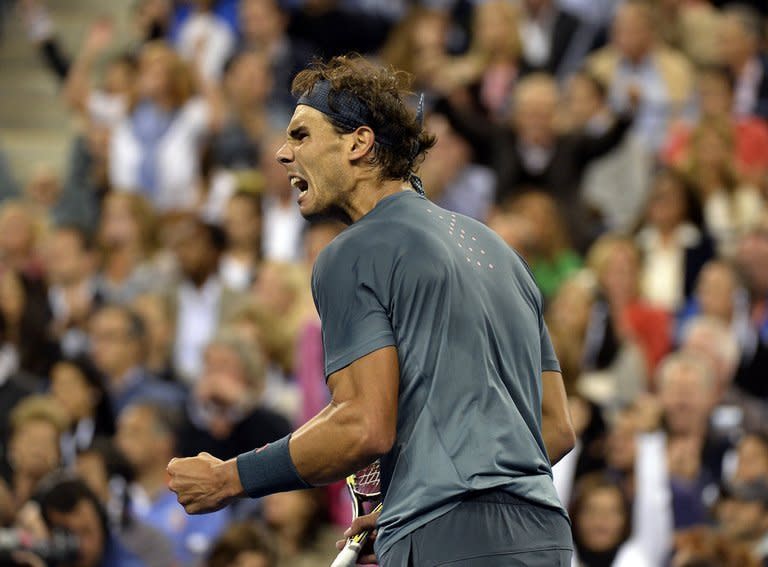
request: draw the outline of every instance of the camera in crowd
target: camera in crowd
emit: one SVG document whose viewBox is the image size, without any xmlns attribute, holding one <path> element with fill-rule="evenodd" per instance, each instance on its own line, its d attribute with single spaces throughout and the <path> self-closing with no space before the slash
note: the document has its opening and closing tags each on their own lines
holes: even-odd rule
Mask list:
<svg viewBox="0 0 768 567">
<path fill-rule="evenodd" d="M 52 531 L 50 537 L 46 539 L 40 539 L 23 530 L 15 529 L 0 529 L 0 566 L 14 565 L 13 554 L 20 552 L 27 552 L 36 555 L 50 567 L 77 560 L 79 552 L 79 540 L 69 532 L 58 530 Z"/>
</svg>

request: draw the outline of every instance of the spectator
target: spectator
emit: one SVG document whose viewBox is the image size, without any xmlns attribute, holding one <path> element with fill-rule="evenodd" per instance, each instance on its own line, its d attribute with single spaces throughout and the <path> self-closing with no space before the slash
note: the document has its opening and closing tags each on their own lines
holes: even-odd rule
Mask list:
<svg viewBox="0 0 768 567">
<path fill-rule="evenodd" d="M 205 350 L 202 372 L 195 385 L 185 421 L 178 439 L 178 454 L 189 457 L 200 452 L 206 452 L 225 460 L 278 439 L 290 432 L 290 424 L 285 418 L 261 406 L 260 401 L 264 389 L 265 371 L 263 362 L 257 350 L 250 348 L 243 340 L 229 332 L 223 332 L 208 344 Z"/>
<path fill-rule="evenodd" d="M 291 262 L 301 259 L 301 244 L 302 232 L 307 224 L 300 212 L 295 197 L 295 192 L 283 168 L 273 157 L 284 141 L 283 135 L 273 134 L 268 138 L 260 157 L 260 168 L 265 178 L 265 189 L 263 198 L 262 245 L 263 259 L 274 261 Z"/>
<path fill-rule="evenodd" d="M 722 60 L 731 70 L 736 81 L 733 111 L 738 116 L 755 115 L 768 120 L 768 59 L 761 44 L 764 31 L 761 27 L 761 20 L 758 13 L 744 5 L 725 7 L 720 26 L 718 43 Z"/>
<path fill-rule="evenodd" d="M 238 191 L 228 200 L 224 214 L 223 227 L 227 237 L 227 246 L 222 256 L 220 266 L 220 276 L 227 287 L 241 292 L 247 290 L 253 282 L 261 261 L 262 211 L 261 196 L 252 192 Z"/>
<path fill-rule="evenodd" d="M 51 314 L 43 282 L 16 272 L 12 269 L 7 269 L 0 274 L 0 339 L 10 372 L 21 371 L 40 378 L 47 376 L 50 366 L 58 354 L 58 346 L 50 335 Z"/>
<path fill-rule="evenodd" d="M 219 105 L 213 129 L 210 145 L 211 158 L 214 166 L 235 170 L 253 168 L 258 165 L 259 157 L 267 132 L 277 122 L 274 109 L 269 106 L 269 97 L 273 82 L 267 53 L 251 48 L 234 54 L 227 62 L 224 68 Z"/>
<path fill-rule="evenodd" d="M 330 527 L 326 522 L 327 508 L 324 498 L 326 493 L 320 489 L 306 490 L 273 494 L 264 498 L 264 519 L 266 524 L 273 532 L 278 548 L 280 567 L 312 567 L 318 565 L 331 564 L 337 553 L 335 543 L 339 538 L 339 530 Z"/>
<path fill-rule="evenodd" d="M 278 567 L 276 547 L 272 538 L 263 528 L 251 522 L 231 524 L 215 543 L 206 560 L 205 567 Z"/>
<path fill-rule="evenodd" d="M 552 298 L 562 283 L 581 267 L 581 258 L 573 248 L 562 220 L 562 208 L 548 195 L 542 192 L 532 191 L 522 194 L 508 202 L 508 210 L 530 220 L 532 225 L 534 251 L 530 259 L 530 266 L 537 283 L 545 299 Z"/>
<path fill-rule="evenodd" d="M 231 54 L 235 46 L 235 36 L 228 24 L 213 11 L 215 0 L 194 0 L 193 5 L 194 11 L 183 23 L 178 31 L 177 50 L 188 63 L 194 65 L 199 77 L 206 82 L 211 83 L 219 79 L 226 60 Z"/>
<path fill-rule="evenodd" d="M 749 483 L 743 483 L 726 486 L 721 498 L 716 507 L 716 513 L 721 529 L 733 539 L 749 547 L 755 557 L 764 563 L 768 560 L 768 483 L 763 478 Z"/>
<path fill-rule="evenodd" d="M 64 359 L 56 363 L 51 370 L 51 384 L 50 393 L 66 414 L 67 427 L 61 438 L 61 450 L 64 462 L 68 464 L 74 463 L 76 454 L 89 448 L 96 437 L 102 436 L 107 437 L 112 436 L 115 431 L 114 415 L 109 395 L 101 376 L 88 358 L 80 357 L 69 359 Z"/>
<path fill-rule="evenodd" d="M 635 123 L 635 131 L 651 151 L 661 147 L 668 124 L 685 110 L 692 97 L 692 73 L 690 63 L 679 53 L 661 45 L 655 36 L 653 13 L 649 3 L 642 0 L 627 0 L 618 9 L 613 23 L 611 44 L 592 55 L 588 61 L 588 68 L 606 84 L 610 85 L 609 97 L 614 108 L 626 108 L 631 99 L 639 94 L 640 102 Z"/>
<path fill-rule="evenodd" d="M 159 211 L 190 210 L 199 201 L 199 179 L 201 168 L 202 139 L 210 123 L 210 114 L 207 102 L 195 96 L 195 84 L 189 67 L 163 42 L 146 44 L 140 52 L 137 76 L 130 99 L 128 113 L 115 127 L 110 141 L 109 174 L 111 185 L 118 190 L 139 192 L 146 196 Z"/>
<path fill-rule="evenodd" d="M 631 341 L 641 348 L 645 358 L 645 375 L 650 377 L 661 359 L 672 349 L 672 320 L 668 311 L 651 306 L 640 294 L 640 277 L 642 262 L 639 250 L 631 238 L 609 233 L 600 237 L 590 249 L 585 262 L 597 280 L 599 296 L 593 308 L 589 332 L 592 338 L 587 347 L 586 358 L 599 366 L 600 359 L 610 359 L 615 350 L 627 340 Z"/>
<path fill-rule="evenodd" d="M 17 510 L 31 497 L 44 478 L 62 465 L 59 444 L 60 437 L 66 427 L 66 416 L 54 401 L 45 395 L 28 396 L 14 408 L 10 416 L 11 432 L 8 444 L 8 453 L 7 457 L 11 472 L 8 484 L 12 492 Z"/>
<path fill-rule="evenodd" d="M 223 530 L 230 519 L 230 510 L 226 509 L 205 516 L 188 516 L 167 486 L 166 466 L 175 453 L 177 424 L 173 420 L 173 413 L 161 406 L 144 403 L 137 403 L 126 408 L 119 419 L 116 437 L 116 443 L 135 472 L 135 481 L 130 487 L 130 513 L 167 537 L 173 545 L 173 554 L 177 565 L 194 565 L 207 553 L 212 543 Z"/>
<path fill-rule="evenodd" d="M 53 335 L 58 339 L 62 352 L 68 356 L 74 356 L 84 353 L 86 346 L 85 325 L 92 312 L 101 305 L 103 301 L 96 282 L 94 242 L 85 231 L 75 226 L 61 226 L 52 231 L 45 243 L 45 259 L 47 271 L 48 293 L 48 300 L 53 317 L 52 327 Z"/>
<path fill-rule="evenodd" d="M 494 174 L 489 168 L 471 163 L 472 151 L 468 143 L 453 129 L 446 118 L 438 114 L 432 114 L 427 121 L 427 128 L 438 137 L 438 141 L 431 150 L 420 171 L 429 198 L 442 207 L 455 212 L 469 216 L 483 222 L 487 220 L 494 200 L 495 186 Z"/>
<path fill-rule="evenodd" d="M 581 178 L 588 163 L 614 149 L 622 140 L 632 121 L 631 115 L 623 115 L 607 130 L 599 136 L 593 136 L 581 131 L 560 135 L 556 129 L 556 114 L 559 96 L 558 88 L 552 77 L 542 74 L 532 74 L 521 80 L 515 89 L 511 127 L 495 128 L 480 117 L 440 104 L 438 109 L 449 117 L 454 128 L 472 144 L 478 162 L 492 167 L 497 175 L 496 202 L 502 205 L 526 188 L 535 187 L 553 196 L 564 212 L 567 229 L 579 249 L 586 247 L 594 236 L 594 229 L 579 193 Z"/>
<path fill-rule="evenodd" d="M 41 260 L 38 256 L 38 247 L 47 227 L 43 218 L 33 212 L 22 200 L 6 200 L 0 207 L 0 261 L 4 267 L 12 268 L 31 277 L 40 277 L 42 270 Z"/>
<path fill-rule="evenodd" d="M 702 231 L 702 221 L 701 208 L 690 186 L 682 176 L 670 170 L 663 170 L 656 175 L 645 211 L 643 222 L 636 238 L 639 247 L 643 255 L 644 265 L 641 277 L 641 290 L 646 299 L 652 304 L 673 312 L 680 308 L 693 291 L 696 278 L 703 265 L 715 255 L 714 245 L 709 235 Z"/>
<path fill-rule="evenodd" d="M 630 538 L 631 532 L 631 519 L 630 504 L 618 484 L 598 475 L 584 477 L 577 486 L 570 510 L 573 526 L 575 550 L 574 564 L 578 567 L 644 567 L 652 564 L 643 556 L 642 552 Z"/>
<path fill-rule="evenodd" d="M 747 182 L 760 187 L 768 170 L 768 128 L 762 119 L 749 115 L 739 116 L 733 114 L 735 79 L 728 66 L 708 65 L 699 69 L 696 83 L 697 115 L 694 121 L 679 120 L 671 125 L 660 157 L 667 163 L 681 168 L 690 158 L 691 131 L 698 125 L 713 123 L 727 132 L 733 151 L 736 173 Z"/>
<path fill-rule="evenodd" d="M 652 154 L 638 138 L 630 135 L 625 137 L 617 148 L 591 163 L 585 171 L 581 189 L 582 198 L 589 209 L 599 214 L 601 224 L 610 230 L 629 231 L 638 220 L 651 178 Z M 575 133 L 584 132 L 596 136 L 603 134 L 618 118 L 609 108 L 607 98 L 607 86 L 590 72 L 583 70 L 570 75 L 563 94 L 561 126 L 566 131 Z M 621 192 L 615 189 L 620 186 Z"/>
<path fill-rule="evenodd" d="M 129 193 L 114 193 L 107 196 L 103 203 L 97 241 L 101 258 L 99 280 L 99 289 L 106 302 L 128 304 L 140 293 L 163 288 L 163 276 L 154 264 L 154 256 L 157 246 L 157 235 L 154 211 L 148 201 L 141 194 Z"/>
<path fill-rule="evenodd" d="M 127 406 L 136 401 L 147 400 L 177 408 L 183 404 L 184 392 L 178 385 L 160 381 L 148 372 L 145 366 L 146 354 L 146 330 L 140 317 L 127 307 L 115 305 L 107 305 L 98 310 L 91 318 L 89 326 L 89 336 L 93 361 L 106 380 L 106 385 L 115 415 L 118 417 Z"/>
<path fill-rule="evenodd" d="M 522 40 L 524 71 L 546 72 L 561 78 L 566 77 L 574 69 L 596 42 L 598 34 L 597 30 L 583 24 L 576 17 L 565 11 L 553 0 L 524 0 L 521 4 L 521 16 L 519 20 L 518 32 Z"/>
<path fill-rule="evenodd" d="M 288 14 L 282 10 L 277 0 L 239 0 L 239 25 L 242 37 L 241 48 L 254 49 L 267 55 L 273 79 L 272 89 L 269 97 L 271 106 L 280 114 L 288 118 L 292 112 L 295 101 L 290 91 L 291 82 L 295 74 L 306 66 L 312 58 L 312 53 L 308 46 L 288 36 L 286 32 L 289 21 Z"/>
<path fill-rule="evenodd" d="M 740 388 L 751 395 L 764 399 L 768 396 L 768 388 L 763 377 L 768 366 L 768 232 L 765 228 L 758 228 L 745 235 L 739 242 L 736 253 L 736 264 L 742 276 L 749 297 L 748 313 L 752 328 L 757 337 L 751 349 L 745 351 L 735 381 Z"/>
<path fill-rule="evenodd" d="M 90 447 L 78 454 L 76 468 L 78 475 L 98 498 L 107 513 L 110 527 L 116 538 L 125 548 L 143 561 L 147 567 L 167 567 L 175 564 L 171 543 L 165 535 L 151 526 L 137 519 L 132 513 L 126 484 L 132 480 L 134 474 L 130 465 L 109 439 L 101 437 L 96 439 Z"/>
<path fill-rule="evenodd" d="M 136 297 L 131 304 L 131 308 L 142 320 L 147 333 L 146 350 L 146 367 L 153 375 L 166 382 L 175 382 L 179 380 L 172 360 L 173 342 L 175 333 L 174 329 L 172 308 L 165 297 L 159 294 L 143 294 Z"/>
<path fill-rule="evenodd" d="M 195 217 L 184 217 L 171 228 L 171 246 L 178 262 L 181 282 L 172 290 L 171 302 L 176 313 L 174 351 L 174 366 L 183 382 L 192 383 L 200 373 L 202 352 L 208 342 L 213 336 L 220 322 L 229 318 L 245 301 L 244 297 L 224 285 L 219 274 L 221 256 L 225 248 L 226 234 L 218 227 L 203 222 Z"/>
<path fill-rule="evenodd" d="M 737 173 L 735 158 L 733 152 L 734 144 L 729 127 L 716 122 L 710 122 L 698 126 L 692 133 L 688 162 L 685 170 L 703 206 L 704 221 L 707 231 L 717 240 L 720 252 L 727 256 L 732 253 L 738 237 L 757 224 L 763 208 L 763 199 L 757 188 L 743 182 Z"/>
<path fill-rule="evenodd" d="M 749 549 L 735 542 L 725 534 L 719 532 L 713 528 L 700 526 L 679 532 L 675 538 L 675 552 L 671 562 L 674 567 L 760 567 L 760 562 L 751 554 Z"/>
<path fill-rule="evenodd" d="M 118 565 L 122 567 L 146 567 L 144 563 L 134 554 L 127 550 L 110 529 L 105 509 L 94 493 L 81 479 L 52 479 L 49 485 L 44 487 L 36 499 L 39 503 L 41 513 L 47 529 L 65 529 L 77 537 L 79 549 L 77 567 L 110 567 Z"/>
<path fill-rule="evenodd" d="M 760 481 L 768 482 L 768 436 L 763 432 L 755 430 L 746 432 L 739 441 L 736 448 L 737 458 L 737 462 L 732 481 L 738 484 L 746 484 Z"/>
</svg>

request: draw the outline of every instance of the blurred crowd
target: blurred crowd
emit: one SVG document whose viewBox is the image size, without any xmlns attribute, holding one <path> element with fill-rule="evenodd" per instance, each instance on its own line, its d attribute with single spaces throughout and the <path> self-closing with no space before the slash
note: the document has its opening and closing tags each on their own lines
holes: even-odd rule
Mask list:
<svg viewBox="0 0 768 567">
<path fill-rule="evenodd" d="M 60 41 L 55 20 L 43 0 L 2 0 L 4 25 L 23 25 L 40 61 L 60 82 L 60 98 L 78 124 L 65 171 L 41 165 L 23 187 L 14 181 L 13 165 L 0 152 L 0 530 L 20 529 L 44 540 L 60 528 L 79 536 L 79 567 L 184 565 L 257 567 L 327 565 L 350 515 L 341 485 L 239 503 L 212 515 L 188 517 L 165 486 L 168 459 L 205 451 L 225 459 L 285 436 L 329 402 L 323 375 L 320 324 L 308 289 L 316 255 L 345 227 L 331 221 L 304 222 L 287 178 L 274 158 L 294 106 L 291 77 L 314 59 L 354 51 L 411 74 L 413 92 L 426 94 L 426 127 L 440 138 L 419 170 L 430 200 L 487 223 L 529 263 L 545 300 L 545 315 L 563 370 L 578 439 L 577 448 L 553 470 L 558 493 L 571 514 L 578 567 L 747 567 L 768 565 L 768 12 L 765 0 L 739 3 L 699 0 L 135 0 L 128 38 L 105 16 L 96 16 L 76 50 Z M 41 565 L 37 555 L 15 554 L 16 565 Z"/>
</svg>

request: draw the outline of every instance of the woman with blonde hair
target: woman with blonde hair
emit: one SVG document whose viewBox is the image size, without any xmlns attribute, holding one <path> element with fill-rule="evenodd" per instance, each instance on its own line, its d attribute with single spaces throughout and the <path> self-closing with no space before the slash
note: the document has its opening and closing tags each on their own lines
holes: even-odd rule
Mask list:
<svg viewBox="0 0 768 567">
<path fill-rule="evenodd" d="M 210 122 L 209 103 L 196 95 L 196 86 L 192 69 L 164 42 L 150 42 L 143 47 L 139 55 L 137 78 L 131 93 L 128 113 L 116 127 L 112 135 L 109 160 L 111 184 L 115 189 L 143 193 L 159 210 L 191 209 L 199 202 L 197 188 L 201 167 L 201 142 Z"/>
<path fill-rule="evenodd" d="M 126 303 L 131 301 L 139 294 L 159 287 L 163 281 L 161 275 L 152 261 L 157 247 L 156 218 L 151 205 L 142 195 L 135 193 L 111 193 L 104 199 L 97 240 L 101 255 L 101 267 L 99 281 L 100 290 L 109 302 Z"/>
</svg>

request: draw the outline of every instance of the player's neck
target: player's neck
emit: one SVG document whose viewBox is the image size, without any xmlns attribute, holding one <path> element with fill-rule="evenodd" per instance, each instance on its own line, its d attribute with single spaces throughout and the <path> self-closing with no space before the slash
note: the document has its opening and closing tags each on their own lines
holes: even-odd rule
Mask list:
<svg viewBox="0 0 768 567">
<path fill-rule="evenodd" d="M 349 198 L 344 209 L 350 223 L 355 223 L 374 209 L 381 200 L 392 195 L 407 189 L 408 185 L 401 180 L 388 180 L 382 181 L 374 178 L 366 179 L 360 181 L 354 191 L 349 194 Z"/>
</svg>

